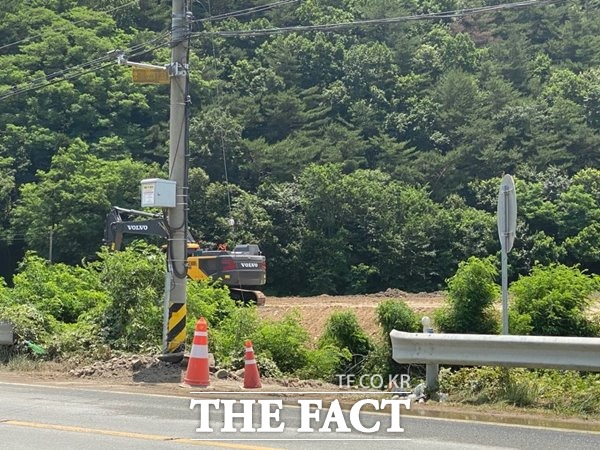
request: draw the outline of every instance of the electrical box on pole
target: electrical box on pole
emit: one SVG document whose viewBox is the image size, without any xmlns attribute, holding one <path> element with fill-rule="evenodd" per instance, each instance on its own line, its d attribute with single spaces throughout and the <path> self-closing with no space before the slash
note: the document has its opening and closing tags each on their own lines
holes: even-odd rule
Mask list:
<svg viewBox="0 0 600 450">
<path fill-rule="evenodd" d="M 153 178 L 155 179 L 145 179 L 141 181 L 141 207 L 174 208 L 176 205 L 176 181 L 168 180 Z"/>
</svg>

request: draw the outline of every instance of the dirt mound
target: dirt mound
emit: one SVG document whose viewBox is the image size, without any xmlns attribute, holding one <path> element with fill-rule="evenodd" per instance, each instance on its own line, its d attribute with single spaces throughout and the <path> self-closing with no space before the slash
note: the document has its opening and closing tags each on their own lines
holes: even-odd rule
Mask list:
<svg viewBox="0 0 600 450">
<path fill-rule="evenodd" d="M 186 370 L 186 361 L 179 363 L 171 363 L 160 360 L 157 356 L 143 355 L 126 356 L 114 357 L 106 361 L 97 361 L 89 365 L 73 369 L 66 373 L 53 373 L 53 379 L 66 379 L 73 377 L 102 385 L 113 383 L 129 383 L 160 384 L 164 387 L 179 390 L 184 387 L 183 382 Z M 271 378 L 262 377 L 263 388 L 274 392 L 287 391 L 309 391 L 326 387 L 329 391 L 333 386 L 320 380 L 303 380 L 291 377 Z M 231 392 L 243 390 L 243 369 L 239 371 L 229 371 L 211 366 L 210 375 L 210 387 L 202 388 L 209 391 L 213 390 Z"/>
<path fill-rule="evenodd" d="M 126 379 L 134 381 L 154 383 L 157 382 L 180 382 L 182 370 L 180 363 L 171 363 L 159 360 L 157 357 L 146 355 L 133 355 L 125 357 L 114 357 L 106 361 L 97 361 L 90 365 L 70 370 L 69 374 L 75 377 L 82 378 L 97 378 Z"/>
</svg>

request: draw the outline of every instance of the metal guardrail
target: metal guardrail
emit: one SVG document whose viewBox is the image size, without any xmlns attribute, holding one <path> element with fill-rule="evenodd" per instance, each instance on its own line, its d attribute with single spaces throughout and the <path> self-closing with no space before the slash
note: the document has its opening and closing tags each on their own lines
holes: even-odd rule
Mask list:
<svg viewBox="0 0 600 450">
<path fill-rule="evenodd" d="M 393 359 L 399 363 L 409 363 L 465 365 L 563 369 L 571 370 L 600 371 L 600 338 L 529 336 L 497 335 L 443 334 L 410 333 L 393 330 L 390 334 L 393 350 Z"/>
<path fill-rule="evenodd" d="M 0 345 L 13 345 L 14 341 L 14 332 L 12 324 L 8 322 L 0 322 Z"/>
</svg>

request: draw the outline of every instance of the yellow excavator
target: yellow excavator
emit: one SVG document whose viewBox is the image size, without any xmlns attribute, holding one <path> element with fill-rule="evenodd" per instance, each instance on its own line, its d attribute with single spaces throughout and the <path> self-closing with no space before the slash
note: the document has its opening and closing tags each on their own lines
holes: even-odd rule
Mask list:
<svg viewBox="0 0 600 450">
<path fill-rule="evenodd" d="M 209 278 L 215 280 L 219 279 L 230 289 L 230 294 L 233 299 L 260 306 L 264 305 L 266 298 L 261 289 L 266 284 L 266 259 L 256 244 L 245 244 L 237 245 L 231 252 L 221 245 L 216 249 L 202 249 L 188 232 L 187 257 L 188 266 L 187 273 L 190 279 L 203 280 Z M 120 250 L 123 244 L 123 238 L 125 234 L 132 234 L 156 236 L 168 239 L 169 235 L 167 224 L 163 215 L 113 206 L 106 217 L 104 243 L 114 250 Z"/>
</svg>

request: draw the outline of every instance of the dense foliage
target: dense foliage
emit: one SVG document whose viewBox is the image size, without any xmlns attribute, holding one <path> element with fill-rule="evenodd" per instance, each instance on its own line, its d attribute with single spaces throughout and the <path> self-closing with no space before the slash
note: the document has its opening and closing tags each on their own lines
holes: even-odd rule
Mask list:
<svg viewBox="0 0 600 450">
<path fill-rule="evenodd" d="M 436 327 L 442 332 L 459 333 L 494 334 L 499 330 L 498 315 L 494 308 L 494 303 L 500 291 L 495 282 L 497 275 L 497 270 L 490 259 L 481 259 L 473 257 L 461 263 L 456 273 L 448 281 L 448 293 L 445 306 L 436 311 L 435 318 Z"/>
<path fill-rule="evenodd" d="M 521 278 L 510 286 L 514 299 L 513 309 L 510 319 L 514 334 L 524 334 L 562 336 L 597 336 L 600 332 L 600 324 L 589 317 L 590 294 L 600 289 L 600 278 L 588 276 L 575 267 L 568 267 L 561 265 L 554 265 L 547 267 L 535 267 L 530 276 Z"/>
<path fill-rule="evenodd" d="M 191 88 L 190 159 L 190 226 L 197 239 L 210 242 L 258 242 L 268 258 L 268 290 L 274 293 L 360 293 L 394 287 L 409 290 L 437 290 L 469 256 L 484 257 L 499 250 L 493 218 L 499 178 L 505 172 L 516 174 L 519 209 L 518 237 L 511 258 L 511 278 L 527 273 L 536 264 L 562 263 L 600 273 L 600 69 L 600 11 L 595 3 L 581 0 L 462 17 L 298 33 L 229 37 L 202 34 L 208 31 L 261 29 L 297 25 L 315 25 L 434 12 L 497 3 L 486 0 L 449 1 L 311 0 L 282 4 L 262 12 L 205 20 L 213 16 L 264 4 L 263 0 L 222 1 L 205 10 L 201 2 L 192 2 Z M 110 0 L 9 1 L 0 5 L 0 185 L 0 272 L 9 283 L 27 249 L 49 257 L 56 261 L 75 265 L 97 253 L 102 241 L 104 218 L 111 204 L 139 208 L 139 179 L 167 175 L 168 86 L 132 84 L 129 68 L 117 65 L 109 52 L 120 48 L 130 60 L 167 64 L 170 2 Z M 229 227 L 227 218 L 233 217 L 237 226 Z"/>
</svg>

